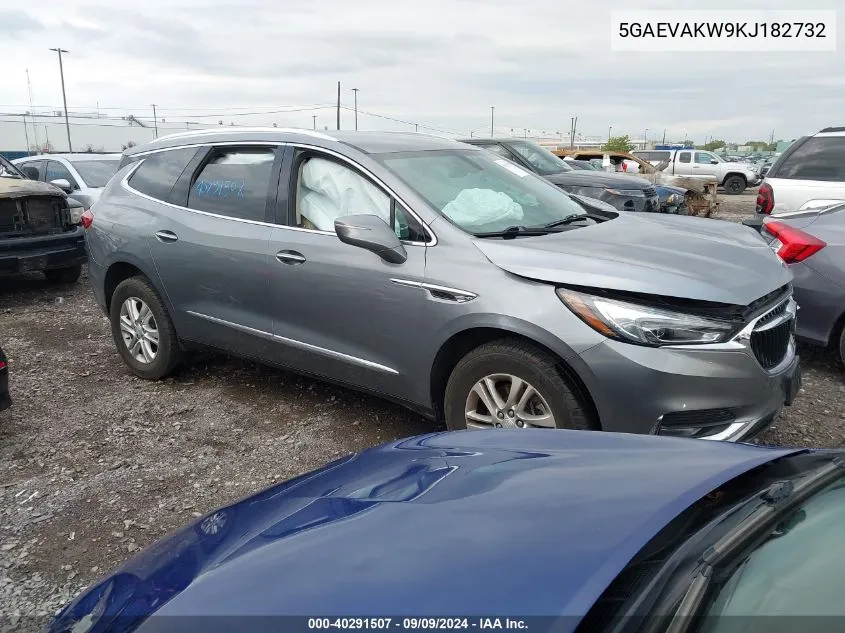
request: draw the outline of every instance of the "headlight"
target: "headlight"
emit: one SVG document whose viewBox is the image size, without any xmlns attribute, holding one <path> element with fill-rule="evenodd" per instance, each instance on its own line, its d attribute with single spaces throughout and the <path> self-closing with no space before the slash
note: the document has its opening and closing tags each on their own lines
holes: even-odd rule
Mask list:
<svg viewBox="0 0 845 633">
<path fill-rule="evenodd" d="M 667 204 L 676 204 L 681 202 L 681 198 L 679 194 L 675 193 L 673 193 L 668 196 L 667 200 Z"/>
<path fill-rule="evenodd" d="M 643 190 L 624 190 L 608 188 L 607 191 L 614 194 L 623 196 L 634 197 L 644 197 L 645 195 Z"/>
<path fill-rule="evenodd" d="M 735 328 L 732 324 L 663 309 L 649 307 L 587 294 L 563 288 L 557 290 L 557 294 L 567 307 L 592 328 L 607 337 L 629 342 L 653 346 L 687 344 L 700 344 L 721 342 L 729 338 Z"/>
<path fill-rule="evenodd" d="M 82 214 L 83 214 L 86 208 L 79 206 L 81 207 L 71 207 L 69 210 L 69 215 L 71 224 L 76 225 L 81 223 Z"/>
</svg>

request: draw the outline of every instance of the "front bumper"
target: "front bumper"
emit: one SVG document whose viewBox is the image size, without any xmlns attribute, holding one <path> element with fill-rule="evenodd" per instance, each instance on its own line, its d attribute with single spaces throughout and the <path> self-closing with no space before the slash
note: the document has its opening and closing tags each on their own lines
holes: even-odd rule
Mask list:
<svg viewBox="0 0 845 633">
<path fill-rule="evenodd" d="M 800 387 L 800 362 L 795 350 L 794 340 L 790 339 L 785 357 L 771 370 L 764 369 L 756 358 L 748 340 L 740 336 L 728 343 L 696 346 L 644 347 L 608 339 L 582 353 L 581 357 L 593 373 L 590 387 L 603 429 L 609 431 L 667 435 L 736 441 L 748 439 L 773 422 L 783 406 L 789 405 Z"/>
<path fill-rule="evenodd" d="M 84 236 L 82 227 L 75 227 L 73 230 L 58 234 L 0 240 L 0 274 L 11 274 L 64 268 L 82 264 L 87 260 L 84 242 Z"/>
</svg>

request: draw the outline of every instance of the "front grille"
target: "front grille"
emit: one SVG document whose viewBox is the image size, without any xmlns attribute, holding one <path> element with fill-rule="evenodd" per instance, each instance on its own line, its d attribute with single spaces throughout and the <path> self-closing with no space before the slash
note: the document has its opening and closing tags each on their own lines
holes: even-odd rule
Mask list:
<svg viewBox="0 0 845 633">
<path fill-rule="evenodd" d="M 0 237 L 4 238 L 55 233 L 73 229 L 68 220 L 66 203 L 63 199 L 56 196 L 34 196 L 13 199 L 0 200 Z"/>
<path fill-rule="evenodd" d="M 786 311 L 788 302 L 783 302 L 760 318 L 751 334 L 751 348 L 758 361 L 764 369 L 772 369 L 782 362 L 787 353 L 792 335 L 793 319 L 789 319 L 773 327 L 763 329 L 770 323 L 783 315 Z"/>
</svg>

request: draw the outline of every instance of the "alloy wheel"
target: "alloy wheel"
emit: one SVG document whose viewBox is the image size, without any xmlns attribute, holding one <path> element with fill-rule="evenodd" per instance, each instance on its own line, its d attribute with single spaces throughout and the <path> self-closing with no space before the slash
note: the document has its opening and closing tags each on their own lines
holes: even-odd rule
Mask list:
<svg viewBox="0 0 845 633">
<path fill-rule="evenodd" d="M 133 359 L 142 364 L 148 364 L 153 362 L 158 354 L 159 346 L 159 333 L 157 323 L 149 306 L 142 300 L 136 297 L 128 297 L 121 306 L 119 317 L 121 334 L 125 345 Z"/>
<path fill-rule="evenodd" d="M 550 407 L 539 391 L 526 381 L 516 376 L 508 374 L 492 374 L 481 379 L 472 388 L 466 399 L 465 413 L 467 429 L 516 428 L 556 428 L 555 420 Z"/>
</svg>

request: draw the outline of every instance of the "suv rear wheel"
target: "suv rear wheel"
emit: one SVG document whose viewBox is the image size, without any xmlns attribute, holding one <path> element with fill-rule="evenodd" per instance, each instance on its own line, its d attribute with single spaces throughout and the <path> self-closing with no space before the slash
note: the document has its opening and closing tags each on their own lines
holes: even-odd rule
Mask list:
<svg viewBox="0 0 845 633">
<path fill-rule="evenodd" d="M 465 429 L 520 428 L 549 428 L 588 429 L 592 428 L 584 408 L 576 397 L 574 391 L 559 372 L 554 358 L 532 345 L 519 341 L 503 339 L 479 346 L 458 362 L 449 379 L 446 388 L 444 406 L 447 427 L 451 430 Z"/>
<path fill-rule="evenodd" d="M 146 278 L 140 277 L 132 277 L 121 282 L 115 290 L 111 300 L 110 313 L 111 327 L 114 341 L 123 360 L 135 374 L 142 378 L 156 380 L 168 376 L 179 362 L 180 356 L 179 344 L 175 329 L 164 304 L 156 291 Z"/>
<path fill-rule="evenodd" d="M 81 274 L 82 266 L 80 265 L 70 267 L 57 269 L 45 270 L 44 274 L 46 278 L 50 283 L 65 284 L 75 283 L 79 278 Z"/>
<path fill-rule="evenodd" d="M 730 175 L 725 180 L 723 186 L 727 194 L 736 195 L 743 193 L 747 185 L 745 178 L 739 175 Z"/>
</svg>

